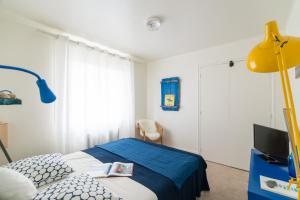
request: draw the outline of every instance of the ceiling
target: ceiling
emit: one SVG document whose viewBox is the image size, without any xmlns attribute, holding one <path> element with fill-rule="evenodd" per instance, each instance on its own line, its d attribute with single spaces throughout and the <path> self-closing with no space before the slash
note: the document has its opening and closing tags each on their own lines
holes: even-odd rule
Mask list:
<svg viewBox="0 0 300 200">
<path fill-rule="evenodd" d="M 0 0 L 1 6 L 28 18 L 75 35 L 83 37 L 91 41 L 120 50 L 135 56 L 148 60 L 153 60 L 172 56 L 198 50 L 255 36 L 262 33 L 264 23 L 269 20 L 276 19 L 281 27 L 285 27 L 288 16 L 292 6 L 295 0 Z M 155 32 L 148 31 L 145 25 L 145 20 L 151 16 L 158 16 L 162 17 L 163 21 L 161 29 Z"/>
</svg>

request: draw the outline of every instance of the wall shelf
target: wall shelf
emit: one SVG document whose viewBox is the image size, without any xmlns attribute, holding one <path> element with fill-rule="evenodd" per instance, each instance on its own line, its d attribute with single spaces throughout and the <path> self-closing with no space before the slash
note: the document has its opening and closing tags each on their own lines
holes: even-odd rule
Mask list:
<svg viewBox="0 0 300 200">
<path fill-rule="evenodd" d="M 0 105 L 21 105 L 22 104 L 22 100 L 18 99 L 0 99 Z"/>
</svg>

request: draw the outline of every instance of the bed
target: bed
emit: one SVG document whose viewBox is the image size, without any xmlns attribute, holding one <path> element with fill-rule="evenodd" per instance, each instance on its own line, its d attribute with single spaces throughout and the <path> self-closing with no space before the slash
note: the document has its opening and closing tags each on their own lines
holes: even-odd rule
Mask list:
<svg viewBox="0 0 300 200">
<path fill-rule="evenodd" d="M 98 179 L 101 183 L 123 199 L 134 200 L 194 200 L 201 195 L 201 191 L 208 191 L 209 187 L 206 174 L 206 169 L 207 165 L 202 157 L 198 155 L 176 149 L 131 138 L 127 138 L 102 145 L 98 145 L 92 148 L 63 156 L 66 161 L 77 173 L 81 173 L 91 166 L 95 166 L 110 162 L 129 162 L 134 163 L 133 177 L 116 177 L 104 178 Z"/>
</svg>

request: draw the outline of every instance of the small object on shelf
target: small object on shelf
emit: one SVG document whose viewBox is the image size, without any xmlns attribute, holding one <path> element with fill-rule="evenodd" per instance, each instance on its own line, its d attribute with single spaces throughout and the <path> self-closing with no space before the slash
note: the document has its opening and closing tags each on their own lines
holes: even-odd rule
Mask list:
<svg viewBox="0 0 300 200">
<path fill-rule="evenodd" d="M 274 188 L 278 186 L 277 182 L 272 180 L 268 180 L 267 182 L 266 180 L 266 185 L 271 188 Z"/>
<path fill-rule="evenodd" d="M 161 84 L 161 106 L 163 110 L 168 111 L 178 111 L 180 106 L 180 81 L 179 77 L 171 77 L 173 78 L 168 78 L 162 79 Z"/>
<path fill-rule="evenodd" d="M 10 91 L 8 90 L 3 90 L 1 91 L 0 92 L 0 99 L 16 99 L 16 95 Z"/>
<path fill-rule="evenodd" d="M 9 105 L 22 104 L 22 103 L 21 99 L 16 98 L 16 95 L 12 92 L 8 90 L 3 90 L 1 91 L 0 92 L 0 105 Z"/>
</svg>

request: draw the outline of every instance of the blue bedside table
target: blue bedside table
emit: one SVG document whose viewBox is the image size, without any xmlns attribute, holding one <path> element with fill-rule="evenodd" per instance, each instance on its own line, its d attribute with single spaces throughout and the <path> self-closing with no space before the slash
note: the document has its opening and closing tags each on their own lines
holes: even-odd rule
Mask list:
<svg viewBox="0 0 300 200">
<path fill-rule="evenodd" d="M 248 200 L 294 200 L 294 199 L 287 197 L 274 193 L 260 189 L 260 175 L 288 182 L 289 178 L 290 180 L 288 173 L 288 169 L 287 167 L 278 165 L 270 164 L 258 156 L 262 154 L 256 150 L 252 149 L 251 152 L 250 172 L 249 173 L 248 194 Z"/>
</svg>

